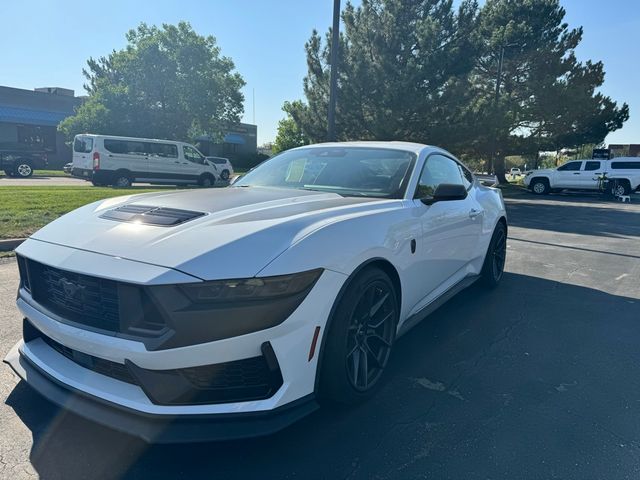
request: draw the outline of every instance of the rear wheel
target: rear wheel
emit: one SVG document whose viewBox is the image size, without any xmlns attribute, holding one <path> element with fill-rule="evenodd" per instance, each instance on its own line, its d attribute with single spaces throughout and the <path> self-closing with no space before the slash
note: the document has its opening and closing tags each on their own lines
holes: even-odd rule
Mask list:
<svg viewBox="0 0 640 480">
<path fill-rule="evenodd" d="M 16 164 L 14 170 L 15 175 L 22 178 L 27 178 L 33 176 L 33 170 L 31 165 L 28 161 L 19 160 Z"/>
<path fill-rule="evenodd" d="M 395 338 L 399 310 L 394 286 L 388 275 L 380 269 L 372 267 L 364 270 L 353 280 L 335 310 L 328 335 L 320 373 L 320 398 L 326 401 L 344 404 L 353 404 L 361 402 L 370 397 L 380 384 L 380 380 L 387 365 Z"/>
<path fill-rule="evenodd" d="M 117 188 L 127 188 L 131 187 L 133 181 L 128 171 L 117 171 L 113 179 L 112 185 Z"/>
<path fill-rule="evenodd" d="M 611 193 L 613 196 L 617 196 L 628 195 L 631 191 L 630 183 L 626 180 L 618 180 L 612 182 Z"/>
<path fill-rule="evenodd" d="M 220 175 L 221 179 L 225 181 L 228 181 L 230 174 L 229 170 L 226 170 L 226 169 L 222 171 Z"/>
<path fill-rule="evenodd" d="M 550 193 L 550 188 L 548 180 L 544 178 L 534 178 L 530 184 L 530 188 L 532 192 L 538 195 L 542 195 Z"/>
<path fill-rule="evenodd" d="M 503 276 L 506 257 L 506 243 L 507 238 L 505 225 L 499 221 L 494 230 L 484 262 L 481 274 L 481 278 L 484 285 L 490 288 L 495 288 L 499 283 Z"/>
<path fill-rule="evenodd" d="M 214 177 L 208 174 L 205 174 L 200 177 L 199 184 L 201 187 L 206 188 L 212 187 L 215 183 L 215 181 Z"/>
</svg>

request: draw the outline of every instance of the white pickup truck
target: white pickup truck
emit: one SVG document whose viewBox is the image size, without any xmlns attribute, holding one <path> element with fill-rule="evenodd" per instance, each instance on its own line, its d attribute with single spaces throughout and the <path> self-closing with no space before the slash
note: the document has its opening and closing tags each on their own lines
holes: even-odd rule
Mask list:
<svg viewBox="0 0 640 480">
<path fill-rule="evenodd" d="M 534 193 L 540 195 L 562 190 L 599 190 L 598 177 L 605 174 L 610 183 L 613 195 L 627 195 L 631 192 L 636 191 L 640 188 L 640 157 L 620 157 L 609 160 L 602 160 L 594 159 L 570 161 L 554 169 L 544 169 L 527 172 L 523 183 Z"/>
</svg>

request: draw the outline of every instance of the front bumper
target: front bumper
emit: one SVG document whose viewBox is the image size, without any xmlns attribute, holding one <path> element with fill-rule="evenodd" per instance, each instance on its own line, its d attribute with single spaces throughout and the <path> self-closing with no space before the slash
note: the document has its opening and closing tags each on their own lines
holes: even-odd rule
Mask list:
<svg viewBox="0 0 640 480">
<path fill-rule="evenodd" d="M 319 406 L 311 394 L 285 405 L 269 411 L 220 414 L 170 415 L 149 414 L 130 409 L 72 388 L 43 371 L 22 354 L 24 344 L 21 340 L 8 354 L 4 361 L 9 364 L 16 374 L 36 391 L 55 404 L 87 419 L 124 433 L 155 443 L 183 443 L 207 441 L 232 440 L 273 434 L 316 410 Z"/>
</svg>

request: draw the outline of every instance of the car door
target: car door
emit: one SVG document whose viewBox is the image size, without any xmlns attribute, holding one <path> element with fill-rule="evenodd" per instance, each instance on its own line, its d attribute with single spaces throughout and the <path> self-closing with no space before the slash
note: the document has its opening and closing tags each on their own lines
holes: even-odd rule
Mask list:
<svg viewBox="0 0 640 480">
<path fill-rule="evenodd" d="M 581 175 L 582 161 L 571 161 L 557 168 L 554 177 L 552 188 L 579 188 L 579 176 Z"/>
<path fill-rule="evenodd" d="M 182 145 L 183 153 L 183 159 L 181 165 L 181 174 L 183 178 L 188 180 L 197 181 L 200 175 L 206 171 L 209 171 L 209 167 L 203 155 L 197 150 L 195 148 L 188 145 Z"/>
<path fill-rule="evenodd" d="M 576 188 L 585 189 L 597 189 L 598 183 L 598 179 L 597 177 L 603 173 L 602 164 L 601 160 L 590 160 L 584 162 L 579 176 L 575 176 L 576 180 Z"/>
<path fill-rule="evenodd" d="M 182 161 L 180 158 L 178 152 L 177 144 L 156 142 L 147 142 L 147 148 L 150 153 L 149 158 L 148 178 L 153 181 L 163 182 L 170 181 L 174 181 L 176 176 L 180 174 Z"/>
<path fill-rule="evenodd" d="M 471 193 L 464 200 L 439 201 L 428 206 L 420 199 L 432 195 L 440 184 L 460 184 L 466 186 L 468 193 L 473 191 L 472 175 L 456 161 L 442 154 L 433 154 L 427 158 L 421 173 L 413 202 L 414 211 L 422 226 L 422 236 L 416 250 L 419 280 L 423 293 L 422 302 L 428 300 L 428 296 L 440 286 L 450 281 L 455 283 L 457 276 L 461 279 L 466 275 L 465 268 L 474 258 L 482 226 L 483 208 Z M 418 312 L 423 306 L 420 301 L 414 310 Z"/>
</svg>

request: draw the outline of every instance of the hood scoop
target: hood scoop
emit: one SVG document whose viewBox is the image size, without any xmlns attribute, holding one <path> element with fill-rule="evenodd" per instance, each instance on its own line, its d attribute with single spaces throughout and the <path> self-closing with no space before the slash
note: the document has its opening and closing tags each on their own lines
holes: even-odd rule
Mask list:
<svg viewBox="0 0 640 480">
<path fill-rule="evenodd" d="M 204 212 L 193 211 L 163 207 L 129 204 L 108 211 L 101 215 L 100 218 L 117 221 L 157 226 L 164 226 L 169 227 L 179 225 L 188 221 L 204 216 Z"/>
</svg>

